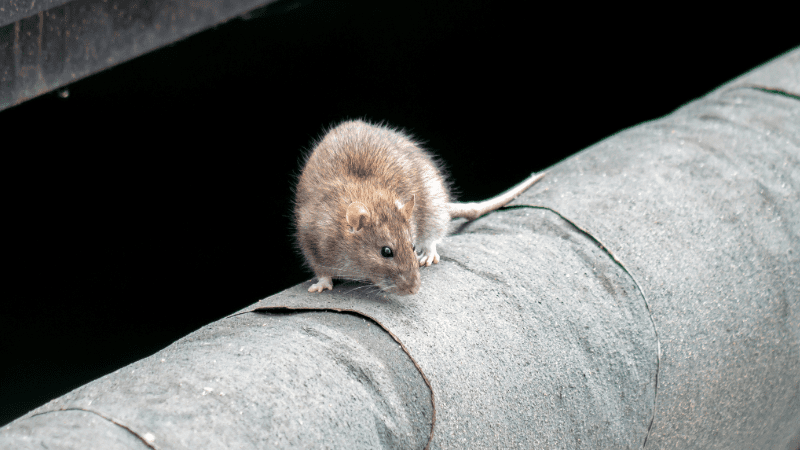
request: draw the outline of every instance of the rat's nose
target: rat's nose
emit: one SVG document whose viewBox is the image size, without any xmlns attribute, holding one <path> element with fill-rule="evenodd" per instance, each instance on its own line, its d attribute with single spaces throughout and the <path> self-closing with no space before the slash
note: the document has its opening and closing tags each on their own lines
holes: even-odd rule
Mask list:
<svg viewBox="0 0 800 450">
<path fill-rule="evenodd" d="M 409 286 L 408 290 L 410 294 L 415 294 L 418 292 L 421 285 L 421 281 L 418 271 L 414 276 L 409 284 Z"/>
<path fill-rule="evenodd" d="M 419 273 L 415 273 L 412 275 L 402 275 L 398 281 L 397 286 L 397 290 L 395 291 L 401 295 L 411 295 L 416 294 L 419 290 L 421 283 Z"/>
<path fill-rule="evenodd" d="M 420 285 L 418 281 L 417 283 L 410 283 L 403 286 L 397 286 L 394 291 L 397 295 L 398 294 L 402 296 L 416 294 L 419 290 Z"/>
</svg>

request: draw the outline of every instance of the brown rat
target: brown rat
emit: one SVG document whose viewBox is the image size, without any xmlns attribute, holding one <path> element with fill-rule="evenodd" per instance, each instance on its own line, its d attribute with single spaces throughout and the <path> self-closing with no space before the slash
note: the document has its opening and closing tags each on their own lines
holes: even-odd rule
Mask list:
<svg viewBox="0 0 800 450">
<path fill-rule="evenodd" d="M 368 124 L 362 121 L 347 121 L 333 128 L 320 140 L 307 158 L 296 188 L 295 223 L 299 248 L 318 280 L 308 289 L 310 293 L 333 288 L 332 277 L 370 282 L 382 290 L 402 295 L 415 294 L 420 288 L 419 266 L 440 262 L 436 246 L 446 235 L 451 218 L 461 217 L 473 220 L 508 203 L 545 175 L 535 174 L 506 192 L 483 202 L 471 203 L 451 203 L 448 185 L 438 165 L 430 154 L 403 133 L 384 126 Z"/>
</svg>

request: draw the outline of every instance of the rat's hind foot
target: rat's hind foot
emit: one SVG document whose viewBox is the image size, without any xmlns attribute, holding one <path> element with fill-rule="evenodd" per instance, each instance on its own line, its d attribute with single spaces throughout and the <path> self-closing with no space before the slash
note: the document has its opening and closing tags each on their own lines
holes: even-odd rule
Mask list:
<svg viewBox="0 0 800 450">
<path fill-rule="evenodd" d="M 318 292 L 320 293 L 324 291 L 324 289 L 332 290 L 332 277 L 318 277 L 318 282 L 313 284 L 309 287 L 308 292 Z"/>
<path fill-rule="evenodd" d="M 440 259 L 439 255 L 436 250 L 436 244 L 434 243 L 427 248 L 423 248 L 421 255 L 419 257 L 419 266 L 429 266 L 433 263 L 438 263 Z"/>
</svg>

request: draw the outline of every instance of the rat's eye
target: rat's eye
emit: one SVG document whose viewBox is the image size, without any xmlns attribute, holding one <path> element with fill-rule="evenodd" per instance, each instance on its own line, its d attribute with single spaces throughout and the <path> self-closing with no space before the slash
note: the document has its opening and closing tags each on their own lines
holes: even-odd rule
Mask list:
<svg viewBox="0 0 800 450">
<path fill-rule="evenodd" d="M 393 257 L 393 252 L 391 248 L 387 246 L 383 246 L 381 250 L 381 255 L 386 258 Z"/>
</svg>

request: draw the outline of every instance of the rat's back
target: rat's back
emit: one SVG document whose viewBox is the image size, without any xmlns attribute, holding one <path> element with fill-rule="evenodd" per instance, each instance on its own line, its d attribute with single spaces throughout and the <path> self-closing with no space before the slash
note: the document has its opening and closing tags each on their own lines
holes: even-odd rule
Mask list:
<svg viewBox="0 0 800 450">
<path fill-rule="evenodd" d="M 345 122 L 330 130 L 319 142 L 308 157 L 297 186 L 297 203 L 328 201 L 365 201 L 361 199 L 348 198 L 354 195 L 365 195 L 376 190 L 387 192 L 402 200 L 416 194 L 418 202 L 433 196 L 435 201 L 445 204 L 449 201 L 449 193 L 437 165 L 430 155 L 403 133 L 384 126 L 374 125 L 359 120 Z M 369 192 L 353 192 L 365 190 Z"/>
<path fill-rule="evenodd" d="M 401 196 L 409 189 L 408 182 L 413 182 L 414 174 L 421 166 L 432 165 L 430 158 L 407 137 L 401 133 L 386 127 L 368 124 L 362 121 L 347 121 L 332 129 L 322 138 L 309 156 L 300 181 L 301 186 L 304 182 L 310 187 L 335 187 L 342 183 L 353 184 L 363 183 L 376 184 Z"/>
</svg>

